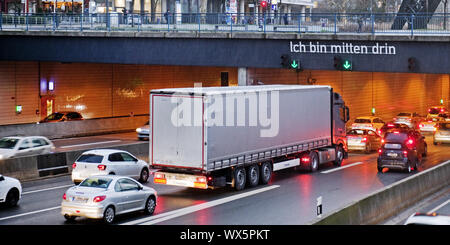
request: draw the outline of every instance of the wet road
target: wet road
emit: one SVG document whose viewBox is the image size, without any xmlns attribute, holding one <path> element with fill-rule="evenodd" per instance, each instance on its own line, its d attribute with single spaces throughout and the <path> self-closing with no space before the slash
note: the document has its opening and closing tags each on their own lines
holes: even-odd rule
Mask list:
<svg viewBox="0 0 450 245">
<path fill-rule="evenodd" d="M 418 172 L 407 173 L 395 171 L 389 171 L 382 173 L 377 172 L 376 163 L 377 153 L 368 154 L 360 153 L 350 153 L 349 159 L 345 160 L 342 167 L 336 168 L 331 163 L 320 166 L 318 171 L 314 173 L 299 170 L 289 169 L 276 172 L 268 185 L 251 188 L 238 192 L 227 188 L 212 190 L 202 190 L 153 184 L 151 179 L 146 185 L 155 188 L 158 192 L 159 197 L 156 210 L 153 216 L 146 216 L 142 213 L 135 213 L 117 217 L 116 224 L 143 224 L 184 225 L 188 224 L 209 225 L 232 225 L 236 224 L 253 225 L 306 224 L 316 218 L 316 199 L 321 195 L 325 215 L 369 194 Z M 24 192 L 18 207 L 6 209 L 0 207 L 0 225 L 11 224 L 29 224 L 33 225 L 50 224 L 54 225 L 75 224 L 99 224 L 99 221 L 80 218 L 74 223 L 67 223 L 60 213 L 60 205 L 63 193 L 72 185 L 69 176 L 61 176 L 55 178 L 23 183 Z M 450 159 L 450 145 L 442 145 L 434 146 L 427 136 L 428 156 L 424 158 L 418 170 L 419 172 Z"/>
</svg>

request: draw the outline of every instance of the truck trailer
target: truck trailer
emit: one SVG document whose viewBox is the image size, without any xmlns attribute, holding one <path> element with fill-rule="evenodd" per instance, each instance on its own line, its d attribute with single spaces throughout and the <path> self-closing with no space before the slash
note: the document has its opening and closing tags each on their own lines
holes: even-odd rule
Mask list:
<svg viewBox="0 0 450 245">
<path fill-rule="evenodd" d="M 340 95 L 328 86 L 282 85 L 261 85 L 254 86 L 156 89 L 150 91 L 150 120 L 149 159 L 151 167 L 155 169 L 153 183 L 206 189 L 210 188 L 230 186 L 238 190 L 269 182 L 274 171 L 290 168 L 294 169 L 298 168 L 316 171 L 321 163 L 332 162 L 338 167 L 347 156 L 347 145 L 345 124 L 349 119 L 349 110 Z"/>
</svg>

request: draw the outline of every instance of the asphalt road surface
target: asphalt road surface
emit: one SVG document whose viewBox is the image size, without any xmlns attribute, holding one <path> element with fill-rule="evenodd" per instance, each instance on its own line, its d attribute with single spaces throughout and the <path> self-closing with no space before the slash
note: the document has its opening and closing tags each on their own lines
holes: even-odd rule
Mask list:
<svg viewBox="0 0 450 245">
<path fill-rule="evenodd" d="M 285 225 L 306 224 L 316 218 L 316 199 L 321 196 L 324 215 L 340 208 L 355 200 L 360 199 L 384 187 L 416 173 L 407 173 L 395 171 L 389 171 L 382 173 L 377 173 L 376 160 L 378 153 L 369 154 L 359 153 L 350 153 L 349 159 L 345 160 L 342 167 L 334 167 L 331 163 L 320 166 L 318 171 L 314 173 L 291 169 L 276 172 L 268 185 L 245 189 L 239 192 L 226 188 L 211 190 L 203 190 L 153 184 L 152 177 L 146 185 L 156 189 L 159 196 L 156 210 L 153 216 L 147 216 L 140 212 L 125 215 L 117 217 L 116 224 L 199 225 Z M 78 218 L 75 223 L 66 222 L 60 212 L 60 206 L 63 194 L 72 184 L 69 176 L 60 176 L 47 179 L 22 183 L 23 189 L 23 194 L 18 206 L 13 208 L 0 207 L 0 225 L 64 225 L 101 224 L 101 221 Z M 418 170 L 419 172 L 446 161 L 450 159 L 450 145 L 442 145 L 434 146 L 427 136 L 428 150 L 428 156 L 424 158 Z M 85 143 L 69 142 L 57 141 L 58 147 Z M 108 136 L 102 136 L 107 137 L 95 142 L 116 140 Z M 130 141 L 137 141 L 129 134 Z"/>
</svg>

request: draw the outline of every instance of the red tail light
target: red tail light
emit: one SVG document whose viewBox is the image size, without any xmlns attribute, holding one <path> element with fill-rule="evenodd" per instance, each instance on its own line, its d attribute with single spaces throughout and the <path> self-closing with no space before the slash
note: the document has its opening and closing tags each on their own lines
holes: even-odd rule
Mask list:
<svg viewBox="0 0 450 245">
<path fill-rule="evenodd" d="M 444 112 L 444 109 L 442 108 L 441 107 L 440 112 Z"/>
<path fill-rule="evenodd" d="M 409 156 L 408 155 L 408 152 L 407 151 L 403 151 L 404 158 L 405 157 Z"/>
<path fill-rule="evenodd" d="M 365 138 L 361 139 L 361 143 L 367 142 L 367 137 L 363 137 Z"/>
<path fill-rule="evenodd" d="M 201 183 L 206 183 L 206 177 L 204 176 L 200 176 L 202 177 L 197 177 L 196 180 L 196 182 Z"/>
<path fill-rule="evenodd" d="M 381 139 L 381 142 L 382 144 L 386 142 L 385 141 L 384 139 Z"/>
<path fill-rule="evenodd" d="M 97 166 L 99 170 L 104 171 L 106 169 L 106 165 L 99 165 Z"/>
<path fill-rule="evenodd" d="M 382 153 L 382 151 L 381 147 L 378 151 L 379 155 L 383 154 Z"/>
<path fill-rule="evenodd" d="M 62 198 L 64 199 L 62 200 L 67 200 L 66 197 L 67 199 L 66 194 L 67 193 L 64 193 Z"/>
<path fill-rule="evenodd" d="M 74 163 L 72 165 L 72 169 L 75 169 L 77 165 L 78 164 Z"/>
<path fill-rule="evenodd" d="M 420 128 L 424 127 L 424 124 L 420 124 L 419 127 L 422 127 Z"/>
<path fill-rule="evenodd" d="M 414 140 L 412 139 L 408 139 L 407 144 L 409 145 L 413 145 L 414 144 Z"/>
<path fill-rule="evenodd" d="M 302 157 L 301 160 L 302 163 L 309 163 L 310 162 L 310 158 L 308 157 Z"/>
<path fill-rule="evenodd" d="M 430 110 L 432 109 L 428 109 L 428 112 L 432 111 Z"/>
<path fill-rule="evenodd" d="M 98 203 L 96 202 L 101 202 L 106 199 L 106 196 L 96 196 L 95 198 L 94 196 L 93 202 Z"/>
</svg>

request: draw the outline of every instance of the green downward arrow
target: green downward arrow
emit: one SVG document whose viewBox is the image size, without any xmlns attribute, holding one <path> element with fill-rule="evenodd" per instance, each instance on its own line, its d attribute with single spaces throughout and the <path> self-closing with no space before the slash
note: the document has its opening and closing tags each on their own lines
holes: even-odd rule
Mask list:
<svg viewBox="0 0 450 245">
<path fill-rule="evenodd" d="M 291 63 L 291 67 L 295 69 L 299 66 L 298 65 L 296 61 L 295 60 Z"/>
<path fill-rule="evenodd" d="M 343 66 L 344 68 L 344 69 L 348 70 L 351 66 L 351 63 L 347 60 L 346 60 Z"/>
</svg>

